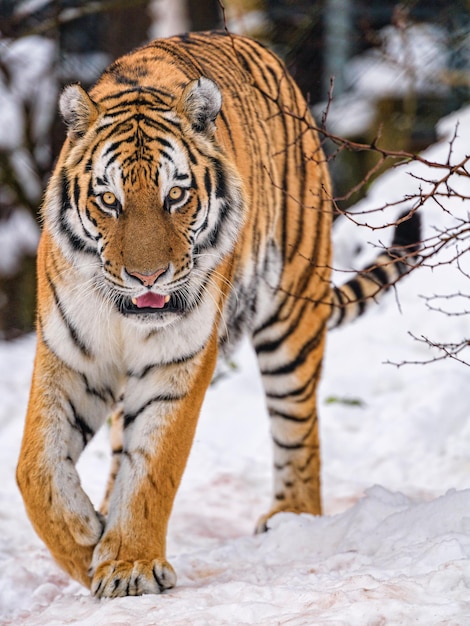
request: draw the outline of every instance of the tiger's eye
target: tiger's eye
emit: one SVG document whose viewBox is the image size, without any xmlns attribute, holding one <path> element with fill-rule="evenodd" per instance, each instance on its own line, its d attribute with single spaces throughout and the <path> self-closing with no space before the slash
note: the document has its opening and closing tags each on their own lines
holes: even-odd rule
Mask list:
<svg viewBox="0 0 470 626">
<path fill-rule="evenodd" d="M 182 199 L 185 193 L 185 189 L 184 189 L 180 187 L 176 186 L 171 188 L 168 194 L 168 198 L 173 202 L 176 202 Z"/>
<path fill-rule="evenodd" d="M 105 205 L 111 207 L 115 206 L 117 202 L 117 198 L 116 197 L 113 193 L 108 191 L 102 194 L 101 197 L 102 200 Z"/>
</svg>

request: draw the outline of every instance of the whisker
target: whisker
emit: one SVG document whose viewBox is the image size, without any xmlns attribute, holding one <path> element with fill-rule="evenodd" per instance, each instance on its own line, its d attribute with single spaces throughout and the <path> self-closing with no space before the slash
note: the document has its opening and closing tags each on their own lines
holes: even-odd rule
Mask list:
<svg viewBox="0 0 470 626">
<path fill-rule="evenodd" d="M 210 270 L 206 270 L 208 273 L 209 271 L 217 276 L 231 289 L 235 288 L 233 282 L 214 268 L 210 268 Z M 210 253 L 199 253 L 194 255 L 194 259 L 198 259 L 206 257 L 214 257 L 218 261 L 221 259 L 218 255 Z M 202 271 L 200 268 L 194 267 L 193 271 L 197 270 Z"/>
<path fill-rule="evenodd" d="M 228 335 L 228 326 L 224 316 L 224 312 L 219 303 L 219 300 L 213 295 L 208 287 L 210 285 L 221 293 L 219 286 L 212 276 L 208 276 L 201 273 L 201 275 L 204 280 L 200 287 L 203 293 L 207 294 L 211 299 L 213 301 L 220 316 L 220 318 L 224 326 L 225 333 Z M 198 275 L 198 271 L 197 268 L 194 272 L 194 274 Z M 203 297 L 199 294 L 197 294 L 199 298 Z M 206 284 L 203 283 L 206 282 Z"/>
</svg>

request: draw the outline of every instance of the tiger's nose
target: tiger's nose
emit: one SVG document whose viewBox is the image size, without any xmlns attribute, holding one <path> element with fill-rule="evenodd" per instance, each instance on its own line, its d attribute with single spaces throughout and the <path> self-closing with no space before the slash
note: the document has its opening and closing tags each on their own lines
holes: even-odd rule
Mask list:
<svg viewBox="0 0 470 626">
<path fill-rule="evenodd" d="M 160 276 L 165 273 L 168 269 L 169 265 L 165 266 L 167 267 L 160 268 L 153 273 L 149 274 L 144 274 L 136 271 L 132 271 L 126 270 L 129 275 L 137 279 L 146 287 L 152 287 Z"/>
</svg>

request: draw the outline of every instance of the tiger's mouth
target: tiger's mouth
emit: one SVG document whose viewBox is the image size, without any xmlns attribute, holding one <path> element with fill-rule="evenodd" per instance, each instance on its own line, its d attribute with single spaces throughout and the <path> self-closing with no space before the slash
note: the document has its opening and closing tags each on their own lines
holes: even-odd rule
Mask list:
<svg viewBox="0 0 470 626">
<path fill-rule="evenodd" d="M 120 303 L 119 307 L 122 314 L 127 315 L 149 315 L 173 313 L 180 314 L 185 313 L 185 308 L 180 298 L 174 295 L 168 295 L 156 294 L 150 292 L 136 298 L 123 298 Z"/>
</svg>

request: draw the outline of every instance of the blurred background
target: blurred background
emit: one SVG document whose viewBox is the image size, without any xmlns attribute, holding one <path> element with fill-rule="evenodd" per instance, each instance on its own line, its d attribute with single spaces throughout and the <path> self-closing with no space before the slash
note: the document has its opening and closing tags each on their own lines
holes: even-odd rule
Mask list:
<svg viewBox="0 0 470 626">
<path fill-rule="evenodd" d="M 435 125 L 440 118 L 468 103 L 470 81 L 470 13 L 467 1 L 428 0 L 398 3 L 393 0 L 99 0 L 0 0 L 0 340 L 11 340 L 33 329 L 35 312 L 35 254 L 39 233 L 37 215 L 44 189 L 64 137 L 64 127 L 57 114 L 57 98 L 63 85 L 77 81 L 89 88 L 112 59 L 149 40 L 186 31 L 224 28 L 262 40 L 283 58 L 309 102 L 318 121 L 328 106 L 327 131 L 356 142 L 371 143 L 380 135 L 380 145 L 386 149 L 418 152 L 436 140 Z M 372 179 L 367 176 L 377 158 L 371 151 L 343 150 L 335 155 L 333 146 L 326 142 L 338 205 L 345 211 L 365 193 Z M 368 180 L 355 191 L 359 181 Z"/>
</svg>

